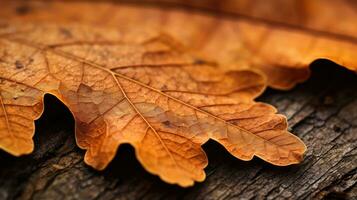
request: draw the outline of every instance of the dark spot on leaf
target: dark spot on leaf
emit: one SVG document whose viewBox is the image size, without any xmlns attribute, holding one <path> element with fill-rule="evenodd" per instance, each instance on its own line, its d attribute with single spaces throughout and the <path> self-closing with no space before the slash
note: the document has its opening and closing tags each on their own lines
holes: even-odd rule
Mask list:
<svg viewBox="0 0 357 200">
<path fill-rule="evenodd" d="M 70 30 L 69 30 L 65 28 L 61 27 L 60 29 L 59 27 L 59 32 L 66 37 L 69 38 L 73 37 L 73 36 Z"/>
<path fill-rule="evenodd" d="M 162 122 L 166 127 L 170 127 L 171 123 L 169 121 L 166 121 Z"/>
<path fill-rule="evenodd" d="M 23 15 L 28 14 L 31 10 L 31 8 L 27 5 L 21 5 L 15 8 L 17 9 L 15 10 L 18 15 Z"/>
<path fill-rule="evenodd" d="M 163 91 L 168 89 L 166 85 L 164 85 L 161 87 L 161 91 L 162 89 Z"/>
<path fill-rule="evenodd" d="M 207 63 L 203 60 L 199 59 L 195 59 L 194 62 L 194 64 L 201 65 L 199 64 L 204 64 Z"/>
<path fill-rule="evenodd" d="M 19 69 L 23 68 L 25 66 L 18 60 L 16 60 L 15 63 L 16 68 Z"/>
</svg>

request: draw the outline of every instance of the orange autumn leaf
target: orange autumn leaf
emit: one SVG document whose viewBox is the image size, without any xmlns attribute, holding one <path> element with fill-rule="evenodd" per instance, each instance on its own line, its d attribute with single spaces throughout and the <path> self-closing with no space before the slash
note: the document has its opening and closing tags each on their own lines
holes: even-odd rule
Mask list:
<svg viewBox="0 0 357 200">
<path fill-rule="evenodd" d="M 220 143 L 234 156 L 243 160 L 250 160 L 255 156 L 275 165 L 284 166 L 301 162 L 306 147 L 301 140 L 287 131 L 287 123 L 285 117 L 276 113 L 276 109 L 269 105 L 252 101 L 265 89 L 266 83 L 265 78 L 259 74 L 249 70 L 244 70 L 224 72 L 211 63 L 184 52 L 175 39 L 165 34 L 153 36 L 142 32 L 105 28 L 76 24 L 59 24 L 46 22 L 20 23 L 3 23 L 0 29 L 0 148 L 14 155 L 29 154 L 33 149 L 34 120 L 40 116 L 43 110 L 43 97 L 45 93 L 53 94 L 66 104 L 74 116 L 76 125 L 76 140 L 78 145 L 86 151 L 84 161 L 98 170 L 104 169 L 113 158 L 118 147 L 124 143 L 130 143 L 135 149 L 136 155 L 141 164 L 150 172 L 159 176 L 164 181 L 190 187 L 195 181 L 202 181 L 205 177 L 204 169 L 208 161 L 201 145 L 211 139 Z"/>
<path fill-rule="evenodd" d="M 109 26 L 120 29 L 140 29 L 149 34 L 167 33 L 173 37 L 190 51 L 210 61 L 218 63 L 226 69 L 240 69 L 244 68 L 260 70 L 266 74 L 269 86 L 280 89 L 287 89 L 307 79 L 309 75 L 308 65 L 315 60 L 322 58 L 331 60 L 351 70 L 357 71 L 357 62 L 354 54 L 357 50 L 356 39 L 357 29 L 355 25 L 357 18 L 355 10 L 356 5 L 353 1 L 335 0 L 325 1 L 321 0 L 311 1 L 291 0 L 293 1 L 277 0 L 267 2 L 263 0 L 204 0 L 200 1 L 188 0 L 140 0 L 133 4 L 106 2 L 96 2 L 94 7 L 92 2 L 76 2 L 26 3 L 31 12 L 25 12 L 20 15 L 14 14 L 16 9 L 24 5 L 23 3 L 5 4 L 0 15 L 5 19 L 9 18 L 22 21 L 46 21 L 59 23 L 63 22 L 68 23 L 80 22 L 97 26 Z M 190 9 L 191 6 L 198 9 Z"/>
</svg>

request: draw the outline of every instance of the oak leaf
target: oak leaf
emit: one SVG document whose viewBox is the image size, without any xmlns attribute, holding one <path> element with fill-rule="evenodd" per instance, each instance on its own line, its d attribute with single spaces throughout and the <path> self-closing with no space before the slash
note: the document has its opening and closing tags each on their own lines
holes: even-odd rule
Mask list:
<svg viewBox="0 0 357 200">
<path fill-rule="evenodd" d="M 243 160 L 250 160 L 255 156 L 275 165 L 284 166 L 300 162 L 306 148 L 301 140 L 287 131 L 287 123 L 285 117 L 276 113 L 276 109 L 269 105 L 252 101 L 265 89 L 266 83 L 265 78 L 258 73 L 248 70 L 223 72 L 215 65 L 183 51 L 174 38 L 165 34 L 155 36 L 141 32 L 96 27 L 78 24 L 61 24 L 45 22 L 21 23 L 12 22 L 3 24 L 0 29 L 0 148 L 14 155 L 29 154 L 33 149 L 34 120 L 40 116 L 43 110 L 43 96 L 47 93 L 54 95 L 66 104 L 75 117 L 77 145 L 86 150 L 84 161 L 98 170 L 104 169 L 113 158 L 119 145 L 129 142 L 135 149 L 137 158 L 148 171 L 159 176 L 166 182 L 187 186 L 205 179 L 204 168 L 207 164 L 207 158 L 201 146 L 210 138 L 222 144 L 234 156 Z"/>
<path fill-rule="evenodd" d="M 267 2 L 263 0 L 248 1 L 244 0 L 204 0 L 200 1 L 186 0 L 141 0 L 134 4 L 119 3 L 115 4 L 106 2 L 99 3 L 77 2 L 28 3 L 28 7 L 34 11 L 20 15 L 14 15 L 16 8 L 24 3 L 16 3 L 4 5 L 2 11 L 3 18 L 8 18 L 33 21 L 72 22 L 74 21 L 102 26 L 110 26 L 122 29 L 141 29 L 152 34 L 165 33 L 170 35 L 193 52 L 206 59 L 218 63 L 226 69 L 251 68 L 261 70 L 266 74 L 269 86 L 280 89 L 287 89 L 307 79 L 310 73 L 308 66 L 316 59 L 328 59 L 351 70 L 357 71 L 357 62 L 354 55 L 357 50 L 356 39 L 357 29 L 355 25 L 357 15 L 355 11 L 356 3 L 352 1 L 336 0 L 325 1 L 321 0 L 311 1 L 292 0 L 292 1 L 275 0 Z M 199 9 L 185 9 L 189 7 L 194 7 Z"/>
</svg>

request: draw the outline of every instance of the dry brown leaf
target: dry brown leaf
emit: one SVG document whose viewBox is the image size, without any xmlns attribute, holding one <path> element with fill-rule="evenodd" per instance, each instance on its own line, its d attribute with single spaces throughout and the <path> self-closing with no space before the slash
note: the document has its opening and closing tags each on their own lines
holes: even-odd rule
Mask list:
<svg viewBox="0 0 357 200">
<path fill-rule="evenodd" d="M 262 75 L 246 70 L 222 72 L 215 66 L 188 54 L 176 48 L 177 42 L 168 35 L 152 36 L 139 31 L 126 31 L 75 24 L 37 23 L 13 23 L 2 24 L 0 31 L 0 148 L 14 155 L 29 154 L 33 149 L 34 120 L 40 116 L 43 110 L 43 94 L 48 93 L 53 94 L 67 105 L 75 117 L 76 125 L 76 139 L 79 146 L 86 150 L 85 162 L 97 169 L 104 169 L 113 158 L 119 145 L 125 143 L 133 144 L 138 159 L 149 172 L 159 175 L 165 182 L 188 186 L 205 178 L 204 168 L 207 164 L 207 159 L 201 145 L 211 138 L 221 144 L 234 156 L 243 160 L 249 160 L 256 156 L 275 165 L 284 166 L 300 162 L 306 147 L 300 139 L 287 131 L 287 123 L 284 116 L 276 114 L 276 109 L 269 105 L 252 101 L 264 90 L 266 83 Z"/>
<path fill-rule="evenodd" d="M 287 0 L 271 0 L 268 2 L 264 0 L 153 0 L 139 0 L 139 2 L 144 2 L 163 3 L 163 5 L 186 6 L 193 8 L 202 9 L 208 12 L 213 12 L 221 14 L 243 21 L 258 25 L 256 30 L 250 32 L 257 31 L 261 37 L 258 43 L 255 47 L 254 56 L 256 55 L 263 58 L 263 62 L 259 62 L 250 67 L 255 67 L 263 71 L 268 77 L 270 85 L 276 88 L 283 89 L 287 89 L 307 78 L 309 74 L 306 69 L 310 63 L 319 58 L 331 60 L 353 71 L 357 72 L 357 62 L 353 55 L 357 48 L 357 28 L 356 24 L 357 20 L 357 2 L 348 0 Z M 265 24 L 266 28 L 271 30 L 264 30 L 261 34 L 260 25 Z M 228 42 L 231 38 L 224 37 Z M 272 64 L 266 65 L 265 61 Z M 256 47 L 261 44 L 263 47 Z M 245 58 L 249 60 L 253 58 Z"/>
<path fill-rule="evenodd" d="M 292 1 L 278 0 L 269 1 L 259 0 L 250 1 L 246 0 L 204 0 L 200 1 L 186 0 L 182 1 L 174 0 L 143 0 L 137 2 L 162 2 L 158 5 L 152 4 L 129 4 L 95 3 L 95 7 L 91 3 L 81 2 L 28 3 L 28 12 L 14 16 L 14 10 L 24 7 L 22 3 L 5 4 L 0 12 L 4 19 L 11 17 L 20 20 L 29 20 L 65 22 L 78 22 L 104 26 L 110 26 L 122 29 L 141 29 L 151 34 L 167 33 L 194 52 L 208 60 L 219 63 L 228 69 L 247 68 L 259 69 L 267 75 L 269 85 L 275 88 L 287 89 L 307 79 L 309 75 L 308 65 L 316 59 L 323 58 L 331 60 L 352 70 L 357 71 L 357 62 L 354 55 L 357 50 L 356 39 L 357 29 L 355 25 L 357 15 L 355 11 L 356 3 L 352 1 L 333 0 L 327 1 L 320 0 L 312 1 L 304 1 L 296 0 Z M 174 7 L 179 4 L 222 11 L 218 16 L 196 10 Z M 232 14 L 226 16 L 222 12 Z"/>
</svg>

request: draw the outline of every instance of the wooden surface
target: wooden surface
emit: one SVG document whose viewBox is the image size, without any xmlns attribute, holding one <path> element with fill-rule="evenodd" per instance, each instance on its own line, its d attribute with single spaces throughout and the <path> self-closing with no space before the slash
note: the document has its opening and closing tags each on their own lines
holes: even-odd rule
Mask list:
<svg viewBox="0 0 357 200">
<path fill-rule="evenodd" d="M 196 183 L 194 187 L 184 189 L 177 186 L 164 183 L 158 177 L 151 175 L 143 169 L 135 158 L 133 149 L 128 145 L 120 148 L 115 159 L 105 171 L 98 172 L 83 164 L 83 151 L 76 147 L 74 139 L 73 120 L 70 114 L 62 104 L 52 96 L 46 96 L 46 109 L 44 114 L 36 123 L 36 133 L 35 137 L 36 147 L 34 154 L 17 158 L 0 151 L 0 199 L 106 199 L 249 199 L 354 199 L 357 195 L 357 158 L 357 75 L 325 61 L 318 61 L 313 64 L 313 76 L 309 81 L 288 92 L 268 90 L 257 100 L 273 104 L 284 114 L 288 117 L 291 131 L 299 136 L 309 146 L 304 162 L 299 165 L 284 167 L 275 167 L 256 158 L 250 162 L 246 162 L 238 160 L 225 151 L 219 144 L 211 141 L 204 145 L 209 158 L 210 163 L 206 169 L 207 177 L 203 183 Z"/>
</svg>

